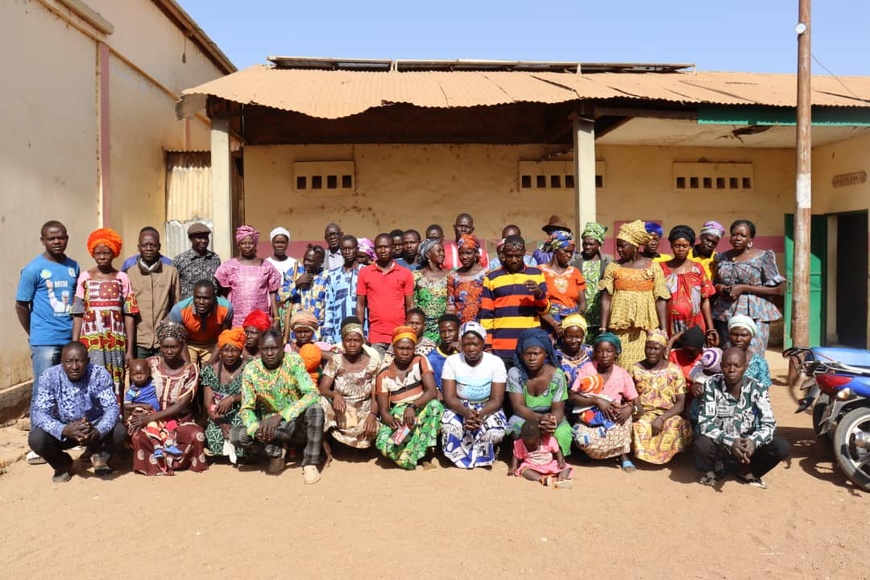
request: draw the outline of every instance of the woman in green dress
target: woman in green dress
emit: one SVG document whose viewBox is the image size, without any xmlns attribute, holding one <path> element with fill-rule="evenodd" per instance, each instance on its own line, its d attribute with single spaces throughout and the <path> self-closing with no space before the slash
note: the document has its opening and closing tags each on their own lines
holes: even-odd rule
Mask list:
<svg viewBox="0 0 870 580">
<path fill-rule="evenodd" d="M 450 271 L 444 267 L 445 257 L 444 247 L 439 239 L 428 239 L 421 243 L 418 250 L 420 267 L 413 272 L 414 284 L 414 302 L 416 307 L 421 309 L 425 314 L 426 321 L 424 336 L 431 341 L 437 342 L 440 337 L 438 329 L 438 320 L 446 311 L 448 299 L 447 278 Z"/>
<path fill-rule="evenodd" d="M 595 222 L 587 222 L 581 236 L 581 251 L 573 264 L 580 269 L 586 283 L 586 307 L 585 318 L 588 324 L 588 331 L 585 337 L 586 344 L 592 344 L 596 336 L 600 333 L 601 309 L 601 298 L 598 284 L 601 279 L 606 268 L 613 260 L 612 256 L 602 253 L 600 248 L 604 242 L 607 227 Z"/>
<path fill-rule="evenodd" d="M 208 420 L 205 432 L 207 447 L 213 456 L 227 456 L 234 464 L 237 456 L 243 455 L 242 450 L 234 447 L 229 440 L 230 428 L 242 424 L 238 414 L 241 401 L 241 376 L 247 361 L 242 355 L 246 340 L 245 331 L 239 327 L 221 332 L 218 341 L 219 350 L 217 359 L 210 364 L 204 365 L 200 375 L 200 381 L 204 391 L 204 404 L 208 414 Z"/>
<path fill-rule="evenodd" d="M 383 455 L 404 469 L 413 470 L 422 459 L 425 470 L 435 467 L 434 450 L 444 408 L 438 400 L 433 372 L 426 358 L 414 352 L 417 337 L 412 327 L 400 326 L 394 330 L 392 341 L 394 359 L 378 373 L 375 386 L 378 412 L 382 423 L 375 440 L 375 446 Z"/>
<path fill-rule="evenodd" d="M 519 437 L 521 426 L 527 421 L 537 421 L 542 432 L 555 437 L 564 455 L 569 455 L 571 450 L 572 433 L 564 414 L 569 385 L 554 349 L 548 333 L 540 328 L 532 328 L 525 331 L 519 337 L 514 357 L 514 366 L 507 374 L 507 389 L 514 415 L 509 419 L 507 432 L 515 438 Z"/>
</svg>

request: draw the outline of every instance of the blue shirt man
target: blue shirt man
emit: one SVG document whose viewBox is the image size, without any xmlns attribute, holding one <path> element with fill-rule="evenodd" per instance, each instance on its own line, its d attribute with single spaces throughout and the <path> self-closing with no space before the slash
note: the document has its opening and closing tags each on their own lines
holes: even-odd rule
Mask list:
<svg viewBox="0 0 870 580">
<path fill-rule="evenodd" d="M 44 252 L 29 263 L 22 270 L 16 295 L 16 313 L 21 326 L 29 336 L 33 373 L 32 402 L 38 393 L 40 375 L 49 367 L 59 364 L 62 347 L 71 340 L 73 322 L 70 314 L 80 270 L 76 262 L 65 255 L 69 238 L 65 227 L 60 221 L 49 221 L 42 226 L 40 240 L 45 248 Z"/>
</svg>

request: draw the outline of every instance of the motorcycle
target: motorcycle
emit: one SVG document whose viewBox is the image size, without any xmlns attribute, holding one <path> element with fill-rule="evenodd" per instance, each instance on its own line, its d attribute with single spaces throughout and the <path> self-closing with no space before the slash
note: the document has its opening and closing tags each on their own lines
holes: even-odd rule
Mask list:
<svg viewBox="0 0 870 580">
<path fill-rule="evenodd" d="M 796 347 L 783 351 L 783 356 L 790 359 L 798 368 L 802 389 L 807 393 L 799 400 L 798 413 L 812 408 L 814 432 L 821 440 L 832 443 L 837 462 L 848 479 L 864 491 L 870 491 L 870 351 L 846 348 L 824 347 L 802 348 Z"/>
</svg>

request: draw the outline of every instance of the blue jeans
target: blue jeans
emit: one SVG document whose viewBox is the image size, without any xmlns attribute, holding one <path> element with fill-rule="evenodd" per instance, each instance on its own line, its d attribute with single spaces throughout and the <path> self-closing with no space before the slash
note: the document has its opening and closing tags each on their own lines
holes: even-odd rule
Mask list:
<svg viewBox="0 0 870 580">
<path fill-rule="evenodd" d="M 47 369 L 60 363 L 62 350 L 64 345 L 40 345 L 38 346 L 31 346 L 31 356 L 33 371 L 33 380 L 31 404 L 31 417 L 32 415 L 32 405 L 36 398 L 38 390 L 38 380 L 41 374 Z"/>
</svg>

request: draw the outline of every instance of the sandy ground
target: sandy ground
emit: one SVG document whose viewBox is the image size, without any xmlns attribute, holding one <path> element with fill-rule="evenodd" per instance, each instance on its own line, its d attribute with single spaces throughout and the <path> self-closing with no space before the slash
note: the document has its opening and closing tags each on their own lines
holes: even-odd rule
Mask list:
<svg viewBox="0 0 870 580">
<path fill-rule="evenodd" d="M 12 463 L 0 477 L 0 560 L 3 577 L 148 577 L 180 573 L 193 579 L 223 573 L 246 578 L 299 577 L 410 578 L 458 576 L 540 577 L 556 575 L 649 578 L 870 578 L 870 549 L 866 537 L 870 516 L 870 497 L 851 486 L 834 465 L 831 451 L 813 440 L 809 415 L 794 415 L 796 392 L 785 384 L 783 361 L 773 354 L 769 357 L 777 377 L 772 392 L 780 433 L 794 445 L 790 465 L 779 467 L 767 476 L 768 490 L 753 489 L 728 478 L 717 490 L 699 485 L 690 457 L 680 457 L 664 468 L 641 466 L 635 474 L 623 474 L 610 461 L 578 466 L 574 490 L 554 490 L 506 476 L 506 464 L 469 473 L 445 466 L 433 471 L 402 472 L 379 461 L 375 455 L 340 449 L 318 485 L 304 486 L 299 467 L 291 465 L 280 477 L 268 477 L 259 471 L 216 464 L 205 474 L 182 473 L 172 478 L 149 478 L 126 471 L 106 479 L 76 477 L 63 485 L 52 484 L 50 467 Z M 25 441 L 25 433 L 12 427 L 0 430 L 0 448 L 6 452 Z"/>
</svg>

